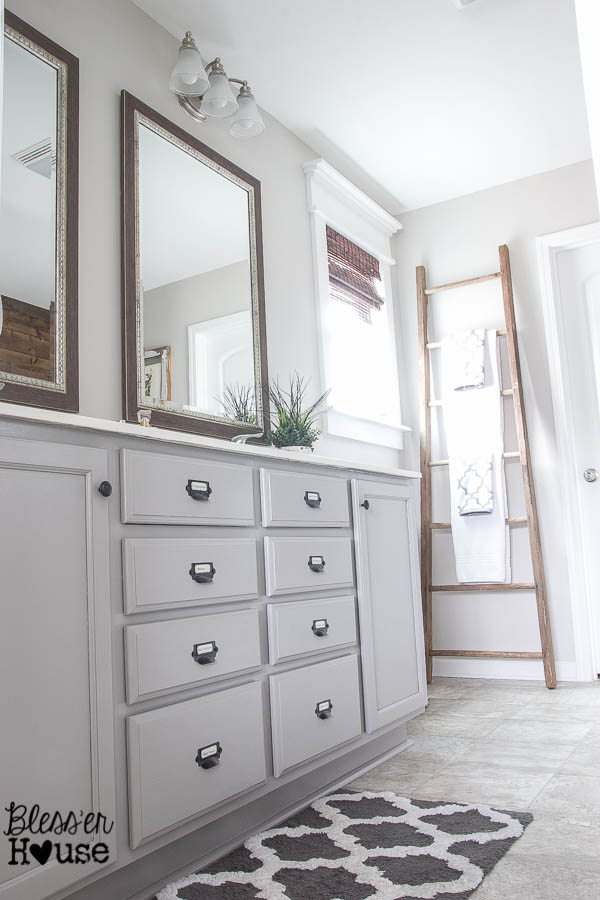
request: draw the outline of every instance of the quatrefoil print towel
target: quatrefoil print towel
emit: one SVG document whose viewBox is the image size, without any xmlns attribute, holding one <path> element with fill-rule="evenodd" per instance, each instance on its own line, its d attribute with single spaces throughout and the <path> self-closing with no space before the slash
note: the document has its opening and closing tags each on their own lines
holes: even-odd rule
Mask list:
<svg viewBox="0 0 600 900">
<path fill-rule="evenodd" d="M 446 358 L 446 376 L 448 380 L 448 387 L 453 390 L 459 391 L 483 388 L 485 381 L 485 329 L 473 329 L 450 335 L 443 339 L 443 351 Z"/>
<path fill-rule="evenodd" d="M 469 461 L 464 461 L 460 464 L 456 497 L 459 515 L 463 516 L 493 513 L 494 504 L 493 481 L 493 458 L 490 456 Z"/>
</svg>

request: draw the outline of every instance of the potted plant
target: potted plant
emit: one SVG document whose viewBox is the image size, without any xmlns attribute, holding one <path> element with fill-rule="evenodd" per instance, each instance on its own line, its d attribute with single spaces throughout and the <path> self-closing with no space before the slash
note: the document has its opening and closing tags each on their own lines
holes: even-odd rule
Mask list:
<svg viewBox="0 0 600 900">
<path fill-rule="evenodd" d="M 329 391 L 325 392 L 304 409 L 305 395 L 309 384 L 298 374 L 290 375 L 289 390 L 282 389 L 277 381 L 269 386 L 269 397 L 271 405 L 271 428 L 266 435 L 271 444 L 280 449 L 310 452 L 313 448 L 313 444 L 322 431 L 315 425 L 316 418 L 323 412 L 319 408 L 328 396 Z"/>
</svg>

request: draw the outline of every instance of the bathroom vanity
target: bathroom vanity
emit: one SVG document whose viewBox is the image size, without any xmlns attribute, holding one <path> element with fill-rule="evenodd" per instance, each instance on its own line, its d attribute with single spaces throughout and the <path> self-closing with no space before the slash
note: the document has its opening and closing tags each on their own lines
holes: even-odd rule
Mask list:
<svg viewBox="0 0 600 900">
<path fill-rule="evenodd" d="M 109 860 L 80 865 L 6 865 L 11 853 L 3 834 L 1 899 L 30 900 L 71 895 L 82 900 L 150 896 L 161 884 L 226 852 L 259 828 L 283 819 L 329 789 L 339 786 L 406 745 L 406 721 L 424 709 L 426 696 L 417 549 L 418 475 L 138 426 L 4 405 L 0 417 L 1 560 L 3 618 L 1 676 L 15 686 L 3 715 L 3 796 L 46 810 L 96 810 L 116 825 L 100 838 L 109 848 Z"/>
</svg>

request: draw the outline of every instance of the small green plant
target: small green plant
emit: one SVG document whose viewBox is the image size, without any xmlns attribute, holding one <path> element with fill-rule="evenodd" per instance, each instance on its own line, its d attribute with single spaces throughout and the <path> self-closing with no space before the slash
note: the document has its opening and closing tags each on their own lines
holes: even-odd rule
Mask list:
<svg viewBox="0 0 600 900">
<path fill-rule="evenodd" d="M 325 392 L 304 410 L 304 399 L 309 383 L 296 372 L 289 380 L 289 391 L 282 389 L 278 382 L 273 382 L 269 388 L 269 397 L 271 405 L 271 429 L 266 436 L 273 445 L 279 448 L 289 446 L 304 446 L 311 447 L 320 434 L 320 430 L 315 424 L 316 418 L 322 412 L 319 408 L 327 398 L 329 391 Z"/>
<path fill-rule="evenodd" d="M 223 398 L 219 398 L 219 402 L 223 409 L 224 415 L 228 418 L 247 424 L 253 425 L 257 424 L 256 408 L 254 390 L 252 386 L 235 384 L 226 386 L 223 393 Z"/>
</svg>

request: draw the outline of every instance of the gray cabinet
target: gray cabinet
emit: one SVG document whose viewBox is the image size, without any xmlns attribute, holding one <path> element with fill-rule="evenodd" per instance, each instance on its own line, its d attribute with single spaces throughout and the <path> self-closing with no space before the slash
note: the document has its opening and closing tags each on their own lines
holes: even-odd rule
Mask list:
<svg viewBox="0 0 600 900">
<path fill-rule="evenodd" d="M 30 858 L 29 865 L 8 865 L 12 851 L 5 830 L 8 822 L 5 808 L 10 801 L 30 807 L 38 803 L 42 812 L 70 811 L 101 812 L 111 823 L 115 817 L 108 552 L 108 501 L 98 493 L 98 486 L 107 476 L 108 453 L 104 450 L 11 439 L 4 440 L 0 447 L 0 560 L 2 607 L 0 638 L 1 729 L 0 752 L 0 895 L 7 900 L 37 900 L 59 891 L 102 868 L 100 863 L 58 864 L 54 850 L 43 867 Z M 115 829 L 102 838 L 109 846 L 111 864 L 115 862 Z M 42 844 L 44 839 L 24 831 L 17 843 L 23 838 Z M 79 834 L 74 843 L 87 839 Z"/>
<path fill-rule="evenodd" d="M 189 459 L 139 451 L 123 450 L 121 463 L 122 515 L 123 523 L 161 523 L 183 525 L 215 525 L 252 526 L 254 520 L 253 471 L 247 467 L 199 459 Z"/>
<path fill-rule="evenodd" d="M 255 682 L 130 717 L 128 721 L 128 748 L 129 758 L 131 843 L 133 847 L 166 829 L 193 817 L 227 799 L 247 791 L 266 781 L 265 743 L 261 683 Z"/>
<path fill-rule="evenodd" d="M 345 647 L 357 641 L 355 601 L 353 596 L 270 604 L 267 608 L 269 635 L 269 659 L 272 664 L 304 656 Z"/>
<path fill-rule="evenodd" d="M 167 537 L 163 538 L 126 538 L 123 542 L 124 596 L 126 613 L 148 612 L 227 601 L 252 599 L 258 597 L 257 542 L 252 538 L 200 539 Z"/>
<path fill-rule="evenodd" d="M 426 703 L 426 685 L 420 587 L 419 583 L 415 494 L 413 485 L 353 480 L 352 485 L 355 528 L 355 543 L 363 684 L 366 728 L 368 733 L 422 710 Z"/>
<path fill-rule="evenodd" d="M 265 572 L 267 596 L 352 587 L 353 583 L 352 548 L 350 539 L 345 537 L 322 537 L 317 535 L 309 537 L 265 537 Z"/>
<path fill-rule="evenodd" d="M 273 761 L 275 777 L 279 776 L 296 766 L 337 747 L 358 736 L 362 732 L 360 705 L 360 695 L 357 656 L 351 655 L 271 676 L 270 687 L 273 742 Z"/>
<path fill-rule="evenodd" d="M 128 703 L 203 684 L 209 681 L 249 671 L 260 667 L 261 660 L 258 610 L 238 611 L 129 626 L 125 630 Z"/>
<path fill-rule="evenodd" d="M 320 476 L 315 474 L 275 471 L 261 468 L 260 473 L 263 526 L 297 527 L 344 527 L 350 524 L 348 485 L 347 479 L 339 477 Z"/>
</svg>

